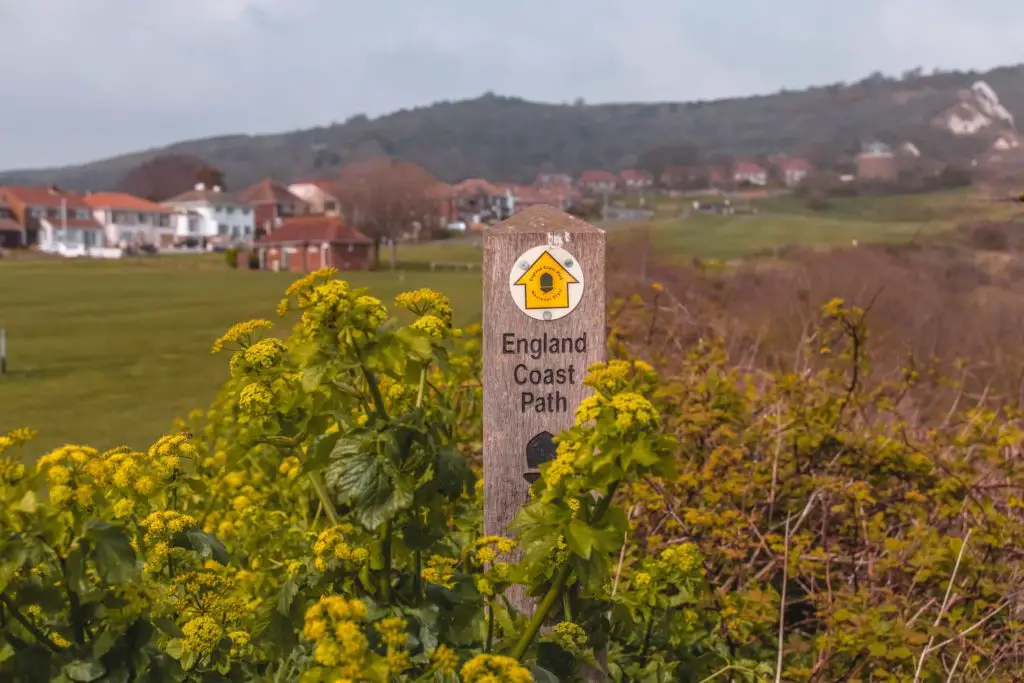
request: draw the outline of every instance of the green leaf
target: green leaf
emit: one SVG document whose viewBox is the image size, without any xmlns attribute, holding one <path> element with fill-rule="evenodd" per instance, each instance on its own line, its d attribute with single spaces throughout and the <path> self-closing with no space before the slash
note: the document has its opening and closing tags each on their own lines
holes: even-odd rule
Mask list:
<svg viewBox="0 0 1024 683">
<path fill-rule="evenodd" d="M 879 642 L 873 642 L 869 644 L 868 649 L 869 653 L 874 657 L 884 657 L 888 650 L 887 646 L 883 643 Z"/>
<path fill-rule="evenodd" d="M 320 385 L 327 370 L 326 364 L 316 364 L 305 368 L 302 373 L 301 380 L 301 384 L 304 391 L 308 393 L 313 391 Z"/>
<path fill-rule="evenodd" d="M 401 328 L 396 332 L 396 336 L 400 339 L 409 357 L 417 361 L 424 362 L 433 358 L 433 348 L 429 339 L 424 335 L 409 328 Z"/>
<path fill-rule="evenodd" d="M 413 500 L 413 493 L 409 485 L 388 457 L 374 453 L 363 453 L 334 460 L 325 475 L 326 485 L 334 491 L 339 503 L 352 506 L 360 523 L 369 530 L 373 530 L 402 511 L 409 508 Z"/>
<path fill-rule="evenodd" d="M 475 483 L 475 477 L 464 455 L 452 448 L 445 448 L 438 453 L 435 465 L 434 481 L 436 482 L 438 491 L 453 501 L 459 498 L 463 492 L 472 493 Z"/>
<path fill-rule="evenodd" d="M 282 585 L 278 594 L 277 609 L 282 615 L 287 616 L 289 615 L 292 603 L 299 590 L 298 586 L 293 580 L 288 580 Z"/>
<path fill-rule="evenodd" d="M 197 552 L 201 559 L 212 559 L 221 564 L 227 564 L 230 558 L 226 549 L 222 543 L 212 535 L 196 529 L 192 529 L 176 534 L 172 539 L 172 547 L 190 549 Z"/>
<path fill-rule="evenodd" d="M 131 544 L 130 538 L 123 528 L 100 521 L 92 520 L 87 523 L 84 536 L 91 544 L 91 558 L 101 579 L 110 584 L 123 584 L 136 580 L 140 574 L 136 553 Z"/>
<path fill-rule="evenodd" d="M 119 636 L 112 628 L 106 628 L 93 640 L 92 647 L 92 655 L 94 659 L 100 659 L 110 651 L 116 643 Z"/>
<path fill-rule="evenodd" d="M 581 520 L 576 519 L 571 521 L 566 534 L 566 541 L 569 548 L 573 553 L 584 559 L 589 559 L 597 539 L 592 528 Z"/>
<path fill-rule="evenodd" d="M 88 683 L 98 680 L 106 674 L 106 669 L 100 662 L 85 660 L 76 660 L 66 665 L 63 670 L 64 673 L 70 680 L 83 683 Z"/>
</svg>

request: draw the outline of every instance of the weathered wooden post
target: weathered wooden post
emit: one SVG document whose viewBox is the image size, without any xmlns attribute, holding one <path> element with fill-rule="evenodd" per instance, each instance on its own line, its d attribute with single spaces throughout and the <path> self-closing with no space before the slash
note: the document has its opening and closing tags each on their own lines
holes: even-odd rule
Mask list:
<svg viewBox="0 0 1024 683">
<path fill-rule="evenodd" d="M 554 458 L 553 436 L 573 425 L 576 408 L 589 391 L 582 383 L 587 367 L 606 358 L 605 310 L 605 231 L 552 207 L 541 205 L 526 209 L 486 231 L 484 241 L 483 278 L 483 389 L 484 401 L 483 436 L 485 533 L 501 535 L 527 500 L 530 484 L 539 476 L 538 465 Z M 529 611 L 531 604 L 522 593 L 508 596 L 518 610 Z"/>
</svg>

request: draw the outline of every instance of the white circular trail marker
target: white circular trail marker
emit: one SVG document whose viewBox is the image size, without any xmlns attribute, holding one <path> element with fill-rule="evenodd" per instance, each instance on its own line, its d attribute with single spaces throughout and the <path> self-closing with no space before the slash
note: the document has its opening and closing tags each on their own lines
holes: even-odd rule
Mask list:
<svg viewBox="0 0 1024 683">
<path fill-rule="evenodd" d="M 574 310 L 583 298 L 584 286 L 583 269 L 575 257 L 563 248 L 549 245 L 540 245 L 523 252 L 514 262 L 509 275 L 509 287 L 512 298 L 519 310 L 535 320 L 549 321 L 563 318 Z"/>
</svg>

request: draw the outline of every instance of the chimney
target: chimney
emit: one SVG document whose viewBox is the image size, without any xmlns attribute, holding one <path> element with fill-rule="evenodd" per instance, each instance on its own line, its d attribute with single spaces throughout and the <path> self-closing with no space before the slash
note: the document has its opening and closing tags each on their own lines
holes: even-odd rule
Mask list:
<svg viewBox="0 0 1024 683">
<path fill-rule="evenodd" d="M 213 191 L 218 193 L 221 192 L 221 186 L 217 185 L 216 185 L 214 186 L 213 187 Z"/>
<path fill-rule="evenodd" d="M 205 184 L 201 182 L 195 184 L 194 189 L 198 191 L 202 191 L 205 190 Z"/>
</svg>

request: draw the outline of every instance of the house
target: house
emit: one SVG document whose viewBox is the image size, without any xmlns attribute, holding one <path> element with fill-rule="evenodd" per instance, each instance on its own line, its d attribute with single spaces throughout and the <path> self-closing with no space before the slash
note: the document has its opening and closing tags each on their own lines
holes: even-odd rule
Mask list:
<svg viewBox="0 0 1024 683">
<path fill-rule="evenodd" d="M 759 164 L 749 161 L 738 161 L 734 166 L 732 178 L 736 184 L 746 184 L 750 185 L 763 186 L 767 184 L 767 171 Z"/>
<path fill-rule="evenodd" d="M 515 200 L 510 190 L 493 184 L 482 178 L 470 178 L 453 185 L 457 217 L 468 223 L 496 222 L 506 219 L 513 213 Z"/>
<path fill-rule="evenodd" d="M 341 216 L 341 202 L 336 193 L 335 182 L 327 179 L 305 179 L 288 185 L 287 190 L 305 202 L 310 213 Z"/>
<path fill-rule="evenodd" d="M 42 251 L 72 255 L 80 255 L 103 247 L 105 242 L 103 228 L 94 220 L 91 208 L 80 195 L 62 190 L 55 186 L 33 187 L 5 186 L 0 189 L 0 203 L 4 204 L 21 229 L 21 245 L 26 246 L 37 246 Z"/>
<path fill-rule="evenodd" d="M 293 193 L 284 185 L 270 179 L 266 179 L 253 185 L 239 193 L 238 198 L 253 208 L 254 223 L 256 231 L 262 234 L 270 234 L 284 218 L 305 214 L 309 212 L 309 204 Z"/>
<path fill-rule="evenodd" d="M 258 253 L 260 268 L 277 271 L 309 272 L 324 267 L 332 267 L 342 270 L 368 269 L 372 264 L 373 241 L 336 216 L 320 215 L 304 215 L 283 219 L 280 225 L 271 233 L 258 238 L 255 246 Z"/>
<path fill-rule="evenodd" d="M 619 180 L 622 187 L 627 191 L 635 191 L 647 189 L 653 186 L 653 175 L 645 171 L 630 168 L 622 170 L 619 175 Z"/>
<path fill-rule="evenodd" d="M 162 203 L 178 211 L 176 234 L 178 238 L 204 239 L 224 243 L 250 241 L 254 238 L 255 226 L 253 209 L 236 196 L 223 191 L 219 185 L 208 189 L 203 183 L 197 183 L 194 189 L 169 199 Z"/>
<path fill-rule="evenodd" d="M 861 180 L 888 181 L 895 180 L 898 174 L 898 165 L 892 149 L 884 143 L 876 141 L 865 146 L 860 154 L 856 157 L 857 178 Z"/>
<path fill-rule="evenodd" d="M 167 207 L 129 194 L 112 192 L 88 193 L 83 200 L 91 208 L 93 217 L 104 229 L 106 244 L 121 247 L 150 245 L 162 247 L 170 246 L 174 240 L 176 227 L 174 223 L 175 212 Z"/>
<path fill-rule="evenodd" d="M 661 185 L 670 190 L 691 190 L 708 188 L 710 181 L 710 174 L 708 169 L 697 166 L 676 165 L 667 167 L 662 173 L 660 179 Z"/>
<path fill-rule="evenodd" d="M 24 246 L 24 232 L 21 225 L 17 221 L 11 208 L 5 204 L 0 203 L 0 248 L 5 248 L 10 249 Z"/>
<path fill-rule="evenodd" d="M 534 182 L 534 186 L 538 188 L 568 188 L 573 186 L 573 180 L 570 174 L 551 172 L 539 173 Z"/>
<path fill-rule="evenodd" d="M 436 206 L 433 227 L 440 228 L 447 228 L 458 220 L 458 215 L 456 203 L 456 195 L 454 187 L 448 183 L 438 182 L 435 186 L 430 189 L 428 193 L 431 198 L 436 202 Z"/>
<path fill-rule="evenodd" d="M 587 170 L 582 173 L 578 183 L 579 187 L 585 191 L 593 193 L 610 193 L 615 191 L 618 183 L 618 179 L 613 173 L 603 170 Z"/>
<path fill-rule="evenodd" d="M 784 182 L 787 187 L 794 187 L 800 185 L 805 179 L 811 171 L 811 165 L 808 160 L 801 158 L 785 158 L 780 161 L 778 168 L 781 173 Z"/>
</svg>

